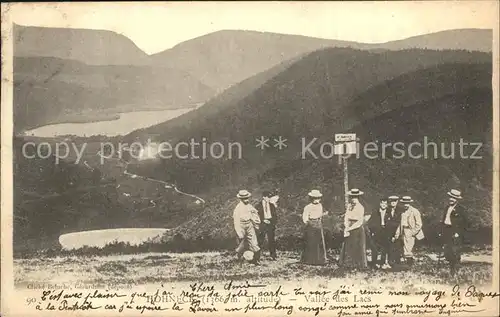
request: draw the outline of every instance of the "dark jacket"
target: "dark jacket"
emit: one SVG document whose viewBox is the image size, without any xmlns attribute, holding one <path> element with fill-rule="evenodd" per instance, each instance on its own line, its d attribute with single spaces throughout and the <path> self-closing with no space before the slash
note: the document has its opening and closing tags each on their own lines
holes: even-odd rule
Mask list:
<svg viewBox="0 0 500 317">
<path fill-rule="evenodd" d="M 450 215 L 451 225 L 451 229 L 449 232 L 454 235 L 456 232 L 463 239 L 465 233 L 467 229 L 468 223 L 465 212 L 465 210 L 461 205 L 457 204 L 453 210 Z M 444 223 L 449 206 L 445 206 L 441 219 L 441 225 L 444 229 Z"/>
<path fill-rule="evenodd" d="M 390 225 L 390 218 L 391 220 L 389 208 L 386 209 L 386 212 L 384 218 L 384 226 L 382 226 L 380 208 L 378 208 L 372 212 L 371 215 L 368 225 L 369 228 L 371 233 L 376 236 L 381 234 L 385 235 L 389 234 L 388 233 L 386 229 L 388 224 Z"/>
<path fill-rule="evenodd" d="M 388 205 L 388 217 L 386 221 L 386 229 L 388 233 L 390 236 L 394 236 L 398 227 L 399 227 L 401 220 L 401 216 L 403 212 L 403 211 L 402 207 L 398 204 L 395 209 L 394 214 L 393 216 L 392 211 L 392 207 Z"/>
<path fill-rule="evenodd" d="M 271 225 L 275 226 L 277 223 L 277 214 L 275 205 L 271 203 L 269 203 L 271 217 L 270 222 Z M 262 200 L 254 206 L 257 209 L 259 217 L 260 217 L 261 221 L 262 224 L 264 220 L 264 213 L 263 204 L 263 200 Z"/>
</svg>

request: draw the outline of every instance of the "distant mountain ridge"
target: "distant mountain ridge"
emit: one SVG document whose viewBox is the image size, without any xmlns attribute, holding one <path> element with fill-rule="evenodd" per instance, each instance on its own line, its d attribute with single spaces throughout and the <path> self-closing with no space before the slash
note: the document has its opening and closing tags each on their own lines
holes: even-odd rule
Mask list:
<svg viewBox="0 0 500 317">
<path fill-rule="evenodd" d="M 372 44 L 374 48 L 381 48 L 391 50 L 397 50 L 417 48 L 436 50 L 463 50 L 485 52 L 492 52 L 493 40 L 493 30 L 489 29 L 475 29 L 470 28 L 466 29 L 455 29 L 436 32 L 422 35 L 414 36 L 408 38 L 386 42 L 387 43 Z"/>
<path fill-rule="evenodd" d="M 248 80 L 258 81 L 249 89 L 240 89 L 248 83 L 245 81 L 229 89 L 224 93 L 209 101 L 202 107 L 180 116 L 175 120 L 131 133 L 128 137 L 135 138 L 151 134 L 182 138 L 191 137 L 206 131 L 209 126 L 232 137 L 246 134 L 239 127 L 250 128 L 247 124 L 259 118 L 260 122 L 255 122 L 265 129 L 259 133 L 272 131 L 279 127 L 280 132 L 297 133 L 301 135 L 309 130 L 310 134 L 329 126 L 338 124 L 344 119 L 340 111 L 360 93 L 373 86 L 407 73 L 448 63 L 491 63 L 491 54 L 479 52 L 453 51 L 439 52 L 441 51 L 416 49 L 401 51 L 386 51 L 378 53 L 348 48 L 327 48 L 310 53 L 291 64 L 285 63 L 276 71 L 265 72 Z M 226 101 L 223 100 L 227 93 L 240 90 Z M 225 125 L 216 124 L 223 116 Z M 256 80 L 259 75 L 263 77 L 261 81 Z M 309 116 L 306 122 L 303 116 Z"/>
<path fill-rule="evenodd" d="M 78 96 L 79 112 L 93 112 L 97 103 L 104 103 L 110 111 L 124 103 L 132 110 L 150 109 L 149 100 L 158 108 L 184 107 L 192 103 L 205 102 L 233 86 L 239 86 L 217 98 L 225 98 L 239 90 L 245 89 L 247 95 L 271 78 L 270 74 L 279 70 L 313 51 L 333 47 L 347 47 L 378 52 L 386 50 L 400 50 L 412 48 L 453 49 L 491 52 L 492 30 L 470 29 L 444 31 L 381 44 L 370 44 L 314 38 L 303 36 L 251 31 L 225 30 L 212 33 L 180 43 L 172 48 L 149 56 L 137 47 L 131 40 L 124 36 L 111 31 L 78 29 L 49 28 L 14 25 L 14 54 L 16 58 L 14 66 L 17 100 L 15 113 L 23 116 L 16 118 L 16 131 L 51 123 L 64 122 L 64 114 L 78 115 L 72 102 L 72 96 Z M 88 120 L 97 120 L 101 115 L 91 115 Z M 246 80 L 246 86 L 236 85 Z M 35 87 L 32 94 L 29 87 Z M 103 98 L 101 102 L 95 98 Z"/>
<path fill-rule="evenodd" d="M 397 50 L 415 48 L 424 48 L 436 50 L 457 49 L 476 51 L 491 52 L 493 31 L 489 29 L 454 29 L 435 32 L 382 43 L 365 43 L 352 41 L 318 38 L 301 35 L 286 34 L 245 30 L 222 30 L 206 34 L 180 43 L 166 50 L 149 55 L 140 49 L 132 40 L 121 34 L 109 30 L 105 30 L 27 26 L 13 24 L 15 56 L 28 57 L 32 56 L 55 57 L 80 61 L 90 65 L 139 65 L 171 62 L 160 60 L 176 52 L 188 52 L 198 45 L 205 49 L 202 53 L 213 53 L 219 50 L 232 50 L 236 52 L 247 49 L 253 54 L 252 47 L 262 48 L 264 44 L 272 44 L 295 49 L 301 53 L 325 47 L 348 47 L 360 49 L 380 49 Z M 282 51 L 282 55 L 295 55 L 290 51 Z"/>
<path fill-rule="evenodd" d="M 14 24 L 13 28 L 14 42 L 14 56 L 21 57 L 53 57 L 78 61 L 91 65 L 148 65 L 148 55 L 136 46 L 134 42 L 125 36 L 112 31 L 106 30 L 75 29 L 71 28 L 56 28 L 25 26 Z"/>
<path fill-rule="evenodd" d="M 331 40 L 304 36 L 252 31 L 230 30 L 224 30 L 204 35 L 181 43 L 168 50 L 151 55 L 152 64 L 164 65 L 181 68 L 193 74 L 203 82 L 217 90 L 221 91 L 236 83 L 241 81 L 282 62 L 313 51 L 329 47 L 347 47 L 366 50 L 400 50 L 416 48 L 438 50 L 459 49 L 473 51 L 492 52 L 492 30 L 474 29 L 459 29 L 439 32 L 416 36 L 406 39 L 377 44 L 360 43 L 352 41 Z"/>
<path fill-rule="evenodd" d="M 146 66 L 118 65 L 89 65 L 76 61 L 46 57 L 16 57 L 14 61 L 14 122 L 15 132 L 51 123 L 70 121 L 80 118 L 81 122 L 97 120 L 121 111 L 125 112 L 137 110 L 160 109 L 171 109 L 189 106 L 202 102 L 214 94 L 213 89 L 204 85 L 191 75 L 181 70 Z"/>
<path fill-rule="evenodd" d="M 231 212 L 237 202 L 235 195 L 239 189 L 245 188 L 256 194 L 255 202 L 263 190 L 278 187 L 281 193 L 279 223 L 277 234 L 282 243 L 300 238 L 301 226 L 300 214 L 307 201 L 307 190 L 319 188 L 324 194 L 324 205 L 333 213 L 324 221 L 329 235 L 338 235 L 343 209 L 342 197 L 342 166 L 338 164 L 337 157 L 315 159 L 311 155 L 301 159 L 300 138 L 319 138 L 311 150 L 319 155 L 321 141 L 333 141 L 334 133 L 355 132 L 363 142 L 378 142 L 379 148 L 375 159 L 362 156 L 350 160 L 349 187 L 360 187 L 366 192 L 363 201 L 367 213 L 372 213 L 380 198 L 390 194 L 411 195 L 422 212 L 429 240 L 437 239 L 434 234 L 449 188 L 460 188 L 466 193 L 472 232 L 488 232 L 491 228 L 492 149 L 492 126 L 491 55 L 486 53 L 446 52 L 415 50 L 382 53 L 377 57 L 363 51 L 335 52 L 343 49 L 327 49 L 308 55 L 250 94 L 224 108 L 198 109 L 176 120 L 130 135 L 135 139 L 141 132 L 144 136 L 161 133 L 171 144 L 191 138 L 210 137 L 210 141 L 237 141 L 242 143 L 244 158 L 240 160 L 186 160 L 166 159 L 157 168 L 136 166 L 137 170 L 170 180 L 175 179 L 185 190 L 195 190 L 208 200 L 207 210 L 179 227 L 171 235 L 180 234 L 187 239 L 219 239 L 233 235 L 231 224 Z M 412 142 L 421 142 L 425 136 L 438 144 L 445 144 L 445 154 L 450 156 L 451 144 L 455 144 L 454 158 L 392 158 L 390 149 L 383 158 L 379 142 L 403 142 L 407 146 Z M 457 156 L 459 138 L 484 144 L 480 152 L 481 160 L 465 159 Z M 271 147 L 263 151 L 255 148 L 255 140 L 260 134 L 271 138 L 280 135 L 288 140 L 286 149 L 279 151 Z M 336 77 L 331 86 L 339 90 L 337 97 L 328 90 L 329 78 Z M 311 69 L 307 78 L 301 78 L 304 69 Z M 354 68 L 353 59 L 361 66 Z M 211 115 L 202 116 L 204 110 Z"/>
<path fill-rule="evenodd" d="M 203 82 L 220 92 L 230 86 L 282 62 L 321 48 L 332 47 L 358 46 L 359 44 L 354 42 L 330 40 L 303 36 L 251 31 L 223 30 L 204 35 L 181 43 L 168 50 L 151 55 L 151 60 L 153 64 L 173 66 L 179 67 L 193 74 Z"/>
<path fill-rule="evenodd" d="M 189 72 L 203 82 L 219 91 L 254 75 L 284 61 L 315 50 L 330 47 L 346 47 L 370 50 L 399 50 L 415 48 L 438 50 L 461 50 L 491 52 L 493 31 L 489 29 L 455 29 L 436 32 L 383 43 L 363 43 L 351 41 L 317 38 L 306 36 L 244 30 L 221 30 L 184 41 L 169 49 L 149 55 L 136 46 L 133 41 L 125 36 L 109 30 L 78 29 L 25 26 L 14 24 L 14 55 L 21 57 L 54 57 L 79 61 L 91 65 L 151 65 L 182 69 Z"/>
</svg>

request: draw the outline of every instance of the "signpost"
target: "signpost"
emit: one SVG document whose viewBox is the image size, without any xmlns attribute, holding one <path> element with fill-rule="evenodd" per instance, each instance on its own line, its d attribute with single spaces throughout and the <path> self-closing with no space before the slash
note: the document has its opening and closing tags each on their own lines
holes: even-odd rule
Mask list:
<svg viewBox="0 0 500 317">
<path fill-rule="evenodd" d="M 348 156 L 343 156 L 346 155 L 357 154 L 356 134 L 335 134 L 335 138 L 334 153 L 337 155 L 341 155 L 343 165 L 344 183 L 344 192 L 345 206 L 345 210 L 347 213 L 349 204 L 348 197 L 349 186 L 348 185 Z"/>
</svg>

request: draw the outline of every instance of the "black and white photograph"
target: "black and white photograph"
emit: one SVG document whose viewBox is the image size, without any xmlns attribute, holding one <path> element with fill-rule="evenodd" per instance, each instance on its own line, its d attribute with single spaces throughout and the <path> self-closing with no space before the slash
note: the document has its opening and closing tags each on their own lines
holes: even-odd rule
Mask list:
<svg viewBox="0 0 500 317">
<path fill-rule="evenodd" d="M 317 2 L 271 2 L 156 2 L 16 3 L 2 4 L 2 305 L 1 316 L 169 316 L 188 315 L 407 316 L 493 316 L 499 314 L 498 257 L 498 126 L 498 1 Z"/>
</svg>

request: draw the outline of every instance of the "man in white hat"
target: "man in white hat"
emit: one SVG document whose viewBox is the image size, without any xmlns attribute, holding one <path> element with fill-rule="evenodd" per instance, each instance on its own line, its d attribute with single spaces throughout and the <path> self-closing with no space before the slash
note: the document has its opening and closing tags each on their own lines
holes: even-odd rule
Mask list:
<svg viewBox="0 0 500 317">
<path fill-rule="evenodd" d="M 446 194 L 449 196 L 448 205 L 442 216 L 441 223 L 441 232 L 440 234 L 442 241 L 444 251 L 444 255 L 450 266 L 451 276 L 455 275 L 461 260 L 461 248 L 463 240 L 463 235 L 467 225 L 467 221 L 464 208 L 457 202 L 462 199 L 461 191 L 453 189 Z"/>
<path fill-rule="evenodd" d="M 258 264 L 260 257 L 260 249 L 258 244 L 257 233 L 261 222 L 257 210 L 251 205 L 249 200 L 252 194 L 246 190 L 240 190 L 237 195 L 240 201 L 233 211 L 234 227 L 239 240 L 239 244 L 236 250 L 239 260 L 247 249 L 255 253 L 252 262 Z"/>
<path fill-rule="evenodd" d="M 405 258 L 407 265 L 411 266 L 414 264 L 414 260 L 412 251 L 415 244 L 415 239 L 420 240 L 424 238 L 424 235 L 422 229 L 422 222 L 421 215 L 418 209 L 417 209 L 409 204 L 414 200 L 409 196 L 402 196 L 401 202 L 403 205 L 403 212 L 401 215 L 401 220 L 394 237 L 393 242 L 399 239 L 401 236 L 403 240 L 403 255 Z"/>
</svg>

